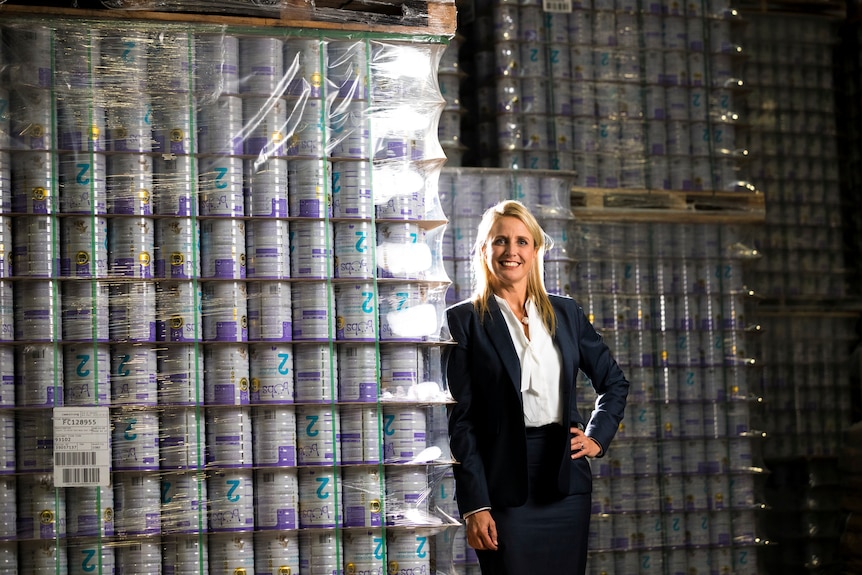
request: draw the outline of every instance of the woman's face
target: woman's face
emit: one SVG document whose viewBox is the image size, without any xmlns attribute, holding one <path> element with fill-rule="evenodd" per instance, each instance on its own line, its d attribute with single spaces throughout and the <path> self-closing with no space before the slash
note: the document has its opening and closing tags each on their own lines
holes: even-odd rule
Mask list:
<svg viewBox="0 0 862 575">
<path fill-rule="evenodd" d="M 491 228 L 488 239 L 483 247 L 486 263 L 491 275 L 491 285 L 493 289 L 516 287 L 517 286 L 526 287 L 528 277 L 537 256 L 537 248 L 529 231 L 525 224 L 518 217 L 504 216 L 497 219 L 496 223 Z"/>
</svg>

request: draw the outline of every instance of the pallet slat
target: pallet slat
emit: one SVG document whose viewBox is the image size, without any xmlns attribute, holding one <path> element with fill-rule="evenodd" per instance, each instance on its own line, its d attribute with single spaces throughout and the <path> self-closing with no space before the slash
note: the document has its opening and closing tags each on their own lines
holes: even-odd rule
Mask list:
<svg viewBox="0 0 862 575">
<path fill-rule="evenodd" d="M 135 0 L 117 4 L 126 8 L 108 9 L 64 8 L 36 5 L 0 4 L 0 16 L 54 16 L 68 18 L 96 18 L 141 21 L 147 20 L 234 26 L 312 29 L 369 32 L 391 35 L 454 37 L 456 26 L 456 7 L 454 1 L 404 0 L 371 1 L 367 0 L 347 0 L 341 3 L 330 0 L 281 0 L 277 6 L 257 7 L 250 13 L 243 14 L 239 9 L 230 9 L 230 3 L 222 2 L 220 8 L 207 12 L 200 3 L 187 3 L 163 0 Z"/>
<path fill-rule="evenodd" d="M 659 221 L 753 223 L 763 222 L 765 218 L 765 206 L 763 193 L 704 192 L 589 188 L 573 187 L 571 193 L 571 204 L 577 219 L 595 221 Z"/>
</svg>

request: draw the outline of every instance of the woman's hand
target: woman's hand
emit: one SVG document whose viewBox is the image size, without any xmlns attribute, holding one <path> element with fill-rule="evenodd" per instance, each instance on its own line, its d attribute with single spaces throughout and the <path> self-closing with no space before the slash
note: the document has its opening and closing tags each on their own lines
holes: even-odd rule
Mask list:
<svg viewBox="0 0 862 575">
<path fill-rule="evenodd" d="M 465 519 L 466 523 L 466 529 L 467 541 L 470 546 L 477 550 L 497 550 L 497 537 L 496 524 L 489 510 L 483 510 L 470 515 Z"/>
<path fill-rule="evenodd" d="M 585 435 L 584 431 L 577 427 L 570 427 L 571 436 L 570 445 L 572 459 L 577 459 L 583 457 L 593 457 L 598 456 L 601 452 L 601 448 L 596 441 Z"/>
</svg>

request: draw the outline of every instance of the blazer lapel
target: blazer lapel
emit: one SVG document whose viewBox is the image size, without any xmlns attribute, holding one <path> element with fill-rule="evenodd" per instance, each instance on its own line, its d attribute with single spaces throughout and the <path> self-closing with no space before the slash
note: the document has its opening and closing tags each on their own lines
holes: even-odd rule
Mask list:
<svg viewBox="0 0 862 575">
<path fill-rule="evenodd" d="M 521 371 L 520 362 L 505 320 L 496 300 L 492 295 L 488 302 L 488 313 L 491 317 L 486 317 L 483 325 L 489 339 L 496 350 L 513 385 L 520 399 L 520 389 Z"/>
</svg>

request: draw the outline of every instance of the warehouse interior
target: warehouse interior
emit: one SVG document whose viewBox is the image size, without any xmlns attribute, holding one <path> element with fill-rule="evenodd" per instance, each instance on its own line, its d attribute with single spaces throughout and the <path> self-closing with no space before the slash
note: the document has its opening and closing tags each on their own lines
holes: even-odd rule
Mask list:
<svg viewBox="0 0 862 575">
<path fill-rule="evenodd" d="M 449 395 L 440 362 L 448 341 L 442 320 L 446 307 L 471 296 L 474 233 L 485 209 L 507 198 L 530 207 L 555 245 L 543 261 L 545 288 L 577 299 L 631 383 L 624 420 L 607 455 L 590 461 L 593 477 L 588 575 L 851 575 L 862 573 L 862 233 L 862 42 L 859 5 L 837 1 L 623 0 L 317 2 L 313 0 L 9 0 L 0 3 L 0 480 L 0 574 L 480 574 L 457 509 L 446 423 Z M 584 375 L 576 397 L 581 413 L 590 414 L 597 395 Z"/>
</svg>

